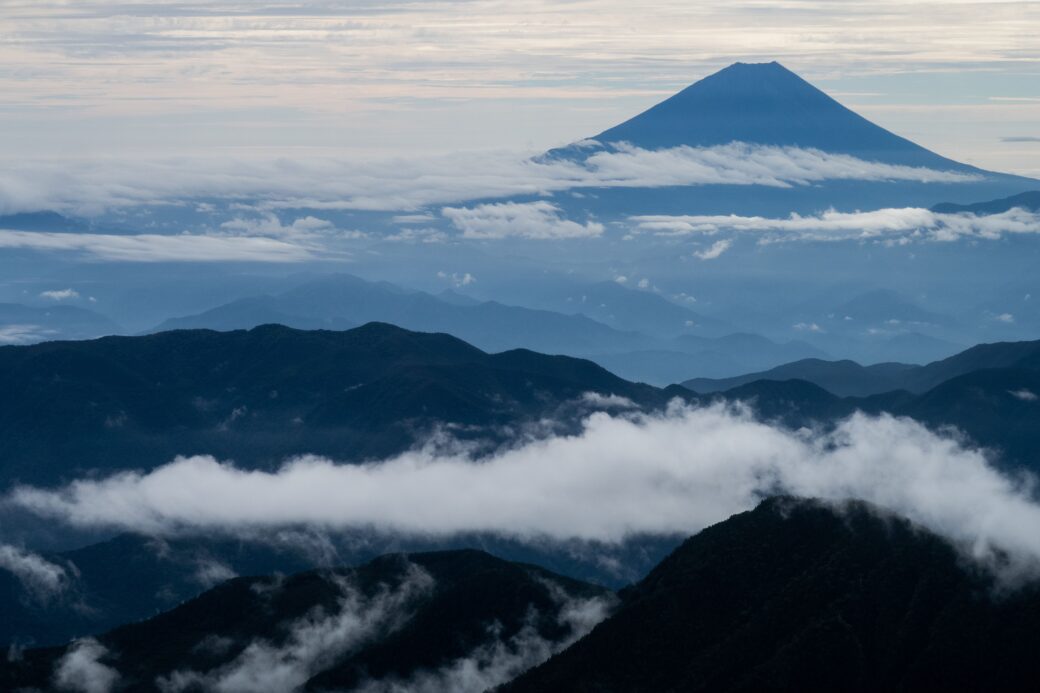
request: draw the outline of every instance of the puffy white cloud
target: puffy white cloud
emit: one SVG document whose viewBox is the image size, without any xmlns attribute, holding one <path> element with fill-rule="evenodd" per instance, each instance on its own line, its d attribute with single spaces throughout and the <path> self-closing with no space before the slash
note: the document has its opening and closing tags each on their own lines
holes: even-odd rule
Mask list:
<svg viewBox="0 0 1040 693">
<path fill-rule="evenodd" d="M 47 290 L 39 293 L 39 297 L 57 301 L 61 301 L 65 300 L 76 299 L 80 297 L 79 293 L 73 289 L 67 288 L 68 289 L 56 290 Z"/>
<path fill-rule="evenodd" d="M 79 480 L 61 489 L 15 488 L 7 503 L 79 526 L 125 528 L 154 533 L 268 528 L 281 526 L 370 527 L 390 532 L 440 535 L 486 531 L 521 538 L 584 539 L 614 542 L 642 533 L 691 533 L 754 505 L 762 494 L 781 492 L 833 500 L 860 498 L 902 514 L 945 536 L 980 558 L 1001 547 L 1024 564 L 1040 561 L 1040 509 L 1027 484 L 999 473 L 983 453 L 907 419 L 854 415 L 829 433 L 792 432 L 756 421 L 748 412 L 721 407 L 690 408 L 676 404 L 664 415 L 592 414 L 579 435 L 558 436 L 531 442 L 479 461 L 432 446 L 377 463 L 345 466 L 312 456 L 293 460 L 277 471 L 246 471 L 208 457 L 180 458 L 149 473 L 125 472 L 101 480 Z"/>
<path fill-rule="evenodd" d="M 1002 313 L 995 316 L 994 318 L 996 321 L 1010 324 L 1015 322 L 1015 318 L 1013 314 L 1009 313 Z"/>
<path fill-rule="evenodd" d="M 448 235 L 444 232 L 438 229 L 432 228 L 422 228 L 418 229 L 406 228 L 384 238 L 385 240 L 397 243 L 422 243 L 426 244 L 443 243 L 448 240 Z"/>
<path fill-rule="evenodd" d="M 441 212 L 466 238 L 483 239 L 502 239 L 512 237 L 535 239 L 566 239 L 596 237 L 602 235 L 604 229 L 603 225 L 595 222 L 579 223 L 563 218 L 558 207 L 546 200 L 528 203 L 493 203 L 461 208 L 445 207 Z"/>
<path fill-rule="evenodd" d="M 825 331 L 821 326 L 814 322 L 810 323 L 802 322 L 794 324 L 793 328 L 798 331 L 806 331 L 810 332 L 821 333 Z"/>
<path fill-rule="evenodd" d="M 692 254 L 700 260 L 708 260 L 717 259 L 731 247 L 732 243 L 732 239 L 724 239 L 715 242 L 707 249 L 700 251 L 696 251 Z"/>
<path fill-rule="evenodd" d="M 473 284 L 477 281 L 474 275 L 468 272 L 462 273 L 448 273 L 443 271 L 439 271 L 436 276 L 442 280 L 449 282 L 454 287 L 459 288 Z"/>
<path fill-rule="evenodd" d="M 29 593 L 42 602 L 58 595 L 67 589 L 72 578 L 70 572 L 63 566 L 53 563 L 38 555 L 10 545 L 0 544 L 0 570 L 5 570 L 12 573 Z"/>
<path fill-rule="evenodd" d="M 54 682 L 59 690 L 72 691 L 79 693 L 109 693 L 114 689 L 120 678 L 119 672 L 99 661 L 108 654 L 108 650 L 96 640 L 92 638 L 86 638 L 73 643 L 57 664 L 54 673 Z"/>
<path fill-rule="evenodd" d="M 1015 391 L 1009 391 L 1010 395 L 1022 401 L 1031 402 L 1037 401 L 1040 397 L 1035 393 L 1027 389 L 1023 388 Z"/>
<path fill-rule="evenodd" d="M 613 394 L 607 395 L 596 392 L 587 392 L 582 395 L 581 400 L 584 404 L 603 410 L 616 409 L 635 409 L 639 406 L 630 399 L 625 397 Z"/>
<path fill-rule="evenodd" d="M 866 212 L 843 213 L 832 210 L 813 216 L 794 214 L 785 218 L 750 217 L 734 215 L 644 215 L 630 218 L 639 230 L 663 236 L 711 235 L 721 231 L 755 233 L 765 242 L 792 240 L 856 240 L 873 239 L 887 241 L 897 239 L 912 240 L 953 241 L 965 237 L 997 239 L 1007 234 L 1025 234 L 1040 233 L 1040 215 L 1018 208 L 1003 213 L 987 215 L 937 213 L 921 208 L 889 208 Z"/>
<path fill-rule="evenodd" d="M 297 262 L 311 259 L 315 256 L 309 248 L 275 239 L 259 237 L 199 235 L 195 234 L 164 235 L 152 234 L 127 235 L 0 230 L 0 248 L 11 248 L 75 253 L 94 260 L 128 262 L 183 262 L 232 261 L 255 262 Z"/>
<path fill-rule="evenodd" d="M 221 229 L 238 233 L 239 235 L 266 236 L 288 238 L 310 238 L 318 235 L 327 234 L 335 231 L 335 226 L 332 222 L 312 216 L 307 216 L 295 219 L 291 224 L 283 224 L 275 214 L 269 212 L 258 218 L 237 217 L 221 224 Z"/>
</svg>

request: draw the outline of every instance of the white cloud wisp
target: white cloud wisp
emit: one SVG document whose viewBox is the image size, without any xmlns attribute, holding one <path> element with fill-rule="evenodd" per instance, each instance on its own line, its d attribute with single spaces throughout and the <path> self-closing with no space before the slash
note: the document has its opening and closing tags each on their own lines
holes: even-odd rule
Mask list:
<svg viewBox="0 0 1040 693">
<path fill-rule="evenodd" d="M 987 215 L 939 213 L 921 208 L 889 208 L 874 211 L 845 213 L 831 210 L 818 215 L 806 216 L 795 214 L 785 218 L 729 215 L 644 215 L 630 218 L 638 230 L 660 236 L 712 235 L 721 231 L 756 234 L 762 243 L 793 240 L 825 241 L 840 240 L 884 240 L 953 241 L 964 238 L 998 239 L 1008 234 L 1040 234 L 1040 214 L 1019 208 L 1000 213 Z"/>
<path fill-rule="evenodd" d="M 0 544 L 0 569 L 12 573 L 29 593 L 39 601 L 46 601 L 64 592 L 70 584 L 71 576 L 65 567 L 51 562 L 41 556 L 7 544 Z"/>
<path fill-rule="evenodd" d="M 128 235 L 0 230 L 0 249 L 18 249 L 68 252 L 98 261 L 135 262 L 299 262 L 314 258 L 310 248 L 266 237 L 244 236 L 219 236 L 195 234 L 162 235 L 156 234 Z"/>
</svg>

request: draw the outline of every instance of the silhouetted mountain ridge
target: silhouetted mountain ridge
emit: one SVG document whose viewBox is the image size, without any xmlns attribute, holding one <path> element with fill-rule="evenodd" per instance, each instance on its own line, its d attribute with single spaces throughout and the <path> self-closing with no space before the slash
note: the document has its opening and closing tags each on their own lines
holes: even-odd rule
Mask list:
<svg viewBox="0 0 1040 693">
<path fill-rule="evenodd" d="M 1029 370 L 1040 370 L 1040 340 L 976 345 L 950 357 L 921 366 L 907 364 L 887 363 L 863 366 L 851 360 L 829 361 L 817 359 L 804 359 L 763 371 L 730 378 L 717 379 L 699 378 L 686 381 L 682 385 L 702 394 L 723 391 L 759 380 L 781 380 L 800 379 L 812 382 L 839 396 L 866 396 L 900 389 L 921 394 L 948 380 L 979 370 L 1014 368 Z"/>
<path fill-rule="evenodd" d="M 987 214 L 1000 214 L 1016 208 L 1034 212 L 1040 212 L 1040 191 L 1029 191 L 1008 197 L 995 200 L 966 204 L 956 203 L 942 203 L 932 207 L 932 212 L 954 214 L 961 213 L 967 213 L 980 215 Z"/>
<path fill-rule="evenodd" d="M 777 497 L 691 537 L 623 597 L 621 608 L 578 643 L 501 690 L 512 692 L 542 691 L 603 692 L 802 690 L 855 691 L 888 690 L 1033 690 L 1040 666 L 1034 654 L 1040 617 L 1040 591 L 1035 584 L 995 598 L 990 576 L 963 560 L 944 539 L 858 500 L 837 506 Z"/>
<path fill-rule="evenodd" d="M 589 408 L 581 399 L 586 392 L 623 396 L 644 405 L 662 405 L 672 393 L 622 380 L 591 362 L 521 350 L 490 355 L 450 335 L 412 332 L 386 324 L 373 323 L 346 332 L 304 331 L 273 325 L 232 332 L 185 330 L 142 336 L 0 348 L 0 477 L 4 482 L 51 483 L 97 470 L 154 467 L 180 454 L 210 454 L 248 466 L 271 467 L 292 454 L 315 453 L 350 462 L 402 452 L 439 423 L 462 424 L 475 435 L 500 440 L 503 426 L 516 427 L 543 418 L 574 425 Z"/>
</svg>

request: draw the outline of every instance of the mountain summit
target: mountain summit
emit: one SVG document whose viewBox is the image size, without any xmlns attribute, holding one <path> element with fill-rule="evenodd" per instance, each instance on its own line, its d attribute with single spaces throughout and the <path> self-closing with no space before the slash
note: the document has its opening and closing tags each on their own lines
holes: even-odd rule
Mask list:
<svg viewBox="0 0 1040 693">
<path fill-rule="evenodd" d="M 697 82 L 633 118 L 592 138 L 603 143 L 624 141 L 648 149 L 681 146 L 714 146 L 737 141 L 766 145 L 795 146 L 853 155 L 859 158 L 895 164 L 965 170 L 971 167 L 949 160 L 880 127 L 852 111 L 777 62 L 754 64 L 736 63 Z"/>
</svg>

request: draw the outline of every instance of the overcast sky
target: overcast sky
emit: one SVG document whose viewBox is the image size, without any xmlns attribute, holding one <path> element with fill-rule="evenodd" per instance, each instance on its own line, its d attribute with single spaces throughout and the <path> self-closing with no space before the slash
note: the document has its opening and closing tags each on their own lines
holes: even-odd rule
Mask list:
<svg viewBox="0 0 1040 693">
<path fill-rule="evenodd" d="M 714 2 L 678 0 L 465 1 L 317 0 L 277 3 L 245 0 L 110 2 L 95 0 L 0 0 L 0 143 L 5 156 L 19 159 L 109 156 L 143 158 L 188 154 L 306 158 L 311 153 L 359 156 L 485 148 L 538 150 L 594 134 L 731 62 L 778 60 L 876 122 L 956 159 L 996 169 L 1040 175 L 1040 2 L 799 0 Z"/>
</svg>

